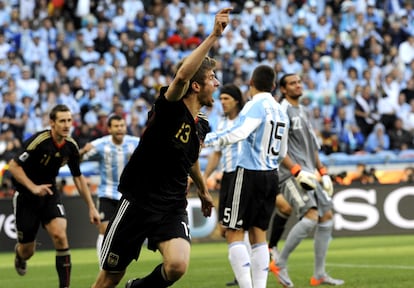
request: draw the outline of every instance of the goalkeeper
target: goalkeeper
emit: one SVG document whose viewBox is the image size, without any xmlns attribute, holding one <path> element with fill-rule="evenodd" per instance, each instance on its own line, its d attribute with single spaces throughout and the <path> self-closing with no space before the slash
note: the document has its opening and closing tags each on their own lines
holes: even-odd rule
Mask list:
<svg viewBox="0 0 414 288">
<path fill-rule="evenodd" d="M 315 258 L 313 275 L 310 279 L 310 286 L 318 286 L 323 284 L 334 285 L 342 285 L 344 281 L 330 277 L 325 270 L 325 261 L 333 226 L 332 200 L 333 188 L 332 182 L 325 168 L 320 161 L 318 154 L 319 145 L 304 108 L 299 102 L 303 91 L 301 79 L 297 74 L 286 74 L 280 79 L 279 88 L 282 95 L 281 104 L 290 119 L 290 123 L 287 155 L 282 162 L 279 173 L 280 180 L 279 184 L 280 190 L 276 202 L 277 210 L 274 216 L 269 245 L 273 258 L 270 265 L 270 269 L 276 276 L 281 284 L 286 287 L 294 287 L 288 275 L 287 268 L 288 257 L 304 238 L 314 231 L 314 250 Z M 289 232 L 284 246 L 279 256 L 275 247 L 283 232 L 286 221 L 292 211 L 300 219 Z M 316 170 L 321 174 L 321 182 L 317 181 Z"/>
</svg>

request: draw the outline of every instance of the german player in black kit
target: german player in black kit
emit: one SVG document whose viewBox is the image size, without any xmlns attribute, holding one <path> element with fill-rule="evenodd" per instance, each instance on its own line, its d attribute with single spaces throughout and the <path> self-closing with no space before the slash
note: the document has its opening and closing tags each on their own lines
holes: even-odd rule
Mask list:
<svg viewBox="0 0 414 288">
<path fill-rule="evenodd" d="M 214 102 L 212 95 L 220 86 L 214 72 L 215 60 L 207 56 L 229 22 L 229 14 L 232 8 L 224 8 L 216 14 L 213 31 L 194 51 L 179 64 L 175 77 L 169 86 L 162 88 L 148 120 L 148 124 L 139 144 L 123 171 L 120 179 L 119 190 L 123 195 L 115 215 L 111 220 L 105 234 L 100 256 L 102 269 L 92 287 L 99 288 L 115 287 L 121 280 L 127 267 L 133 259 L 138 259 L 142 245 L 147 237 L 149 250 L 160 250 L 163 260 L 149 275 L 139 279 L 132 279 L 127 282 L 126 287 L 168 287 L 181 278 L 188 268 L 190 255 L 190 235 L 188 226 L 186 190 L 189 175 L 197 186 L 204 216 L 210 217 L 213 201 L 201 174 L 198 159 L 202 135 L 197 135 L 198 123 L 198 112 L 202 106 L 211 106 Z"/>
<path fill-rule="evenodd" d="M 98 224 L 100 219 L 85 179 L 80 170 L 80 158 L 78 146 L 74 140 L 69 136 L 72 125 L 72 115 L 68 107 L 64 105 L 57 105 L 51 110 L 49 123 L 51 128 L 37 133 L 27 140 L 23 146 L 23 151 L 10 161 L 9 167 L 16 190 L 13 201 L 18 239 L 15 249 L 15 267 L 18 274 L 22 276 L 26 274 L 26 262 L 35 253 L 36 237 L 40 224 L 44 227 L 51 238 L 56 251 L 56 268 L 59 280 L 59 287 L 69 287 L 70 283 L 71 265 L 69 246 L 66 232 L 67 222 L 61 196 L 56 187 L 56 178 L 60 168 L 67 163 L 76 187 L 88 206 L 90 222 Z"/>
</svg>

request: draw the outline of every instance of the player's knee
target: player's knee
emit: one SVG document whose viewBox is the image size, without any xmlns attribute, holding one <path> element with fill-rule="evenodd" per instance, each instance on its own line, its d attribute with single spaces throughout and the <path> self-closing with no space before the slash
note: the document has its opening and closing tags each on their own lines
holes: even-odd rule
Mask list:
<svg viewBox="0 0 414 288">
<path fill-rule="evenodd" d="M 319 217 L 317 209 L 311 208 L 313 209 L 309 209 L 305 214 L 304 217 L 312 220 L 317 221 L 319 220 Z"/>
<path fill-rule="evenodd" d="M 66 231 L 55 231 L 50 234 L 50 236 L 52 239 L 53 243 L 55 243 L 56 247 L 62 247 L 67 245 L 67 236 L 65 232 Z"/>
<path fill-rule="evenodd" d="M 327 211 L 322 217 L 321 216 L 320 222 L 326 222 L 333 219 L 333 215 L 332 210 Z"/>
<path fill-rule="evenodd" d="M 287 219 L 288 218 L 292 212 L 292 207 L 289 205 L 280 205 L 278 208 L 280 214 L 284 215 L 284 217 L 285 215 Z"/>
<path fill-rule="evenodd" d="M 174 281 L 174 282 L 181 278 L 186 272 L 188 267 L 188 263 L 184 261 L 180 261 L 176 260 L 177 261 L 170 261 L 169 263 L 165 263 L 164 265 L 164 269 L 168 280 L 170 281 Z"/>
<path fill-rule="evenodd" d="M 292 212 L 292 208 L 290 205 L 280 193 L 276 198 L 276 206 L 279 213 L 285 216 L 287 216 L 286 219 Z"/>
</svg>

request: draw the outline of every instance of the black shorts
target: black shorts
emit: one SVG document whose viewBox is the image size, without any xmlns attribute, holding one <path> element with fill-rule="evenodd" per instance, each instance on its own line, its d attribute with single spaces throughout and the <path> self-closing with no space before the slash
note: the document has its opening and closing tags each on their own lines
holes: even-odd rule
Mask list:
<svg viewBox="0 0 414 288">
<path fill-rule="evenodd" d="M 100 218 L 101 222 L 105 222 L 110 220 L 114 214 L 118 205 L 119 201 L 120 200 L 111 199 L 103 197 L 102 198 L 98 198 L 97 203 L 98 210 L 100 215 Z"/>
<path fill-rule="evenodd" d="M 241 229 L 248 230 L 252 227 L 257 227 L 263 230 L 267 230 L 275 205 L 275 201 L 278 191 L 278 175 L 277 170 L 267 171 L 254 171 L 238 167 L 229 192 L 230 193 L 224 208 L 224 214 L 222 220 L 222 224 L 226 227 L 232 229 Z"/>
<path fill-rule="evenodd" d="M 230 193 L 230 189 L 232 184 L 232 181 L 235 175 L 235 172 L 224 172 L 221 179 L 219 197 L 219 199 L 218 218 L 221 222 L 224 216 L 224 208 Z"/>
<path fill-rule="evenodd" d="M 65 210 L 59 193 L 57 193 L 43 197 L 36 196 L 28 193 L 20 193 L 16 191 L 13 198 L 13 206 L 15 217 L 16 228 L 18 240 L 19 243 L 27 243 L 35 241 L 40 224 L 44 227 L 47 224 L 53 219 L 59 217 L 65 218 Z"/>
<path fill-rule="evenodd" d="M 138 259 L 144 239 L 148 239 L 148 249 L 155 251 L 158 247 L 158 243 L 175 238 L 181 238 L 185 239 L 189 242 L 191 241 L 188 223 L 187 209 L 183 209 L 170 214 L 158 214 L 151 212 L 145 210 L 134 202 L 131 202 L 124 198 L 120 199 L 118 207 L 114 216 L 111 220 L 105 234 L 100 256 L 101 262 L 101 266 L 104 270 L 113 272 L 124 271 L 129 264 L 134 259 Z"/>
</svg>

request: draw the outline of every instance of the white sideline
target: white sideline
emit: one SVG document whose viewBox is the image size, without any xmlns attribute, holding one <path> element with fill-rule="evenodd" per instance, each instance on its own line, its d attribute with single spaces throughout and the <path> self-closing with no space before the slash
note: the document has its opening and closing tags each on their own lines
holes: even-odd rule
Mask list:
<svg viewBox="0 0 414 288">
<path fill-rule="evenodd" d="M 360 264 L 353 264 L 339 263 L 331 264 L 333 263 L 328 264 L 327 262 L 327 267 L 331 266 L 334 267 L 339 267 L 356 268 L 360 268 L 373 269 L 371 268 L 384 269 L 403 270 L 414 270 L 414 264 L 413 266 L 399 265 L 384 265 Z"/>
</svg>

